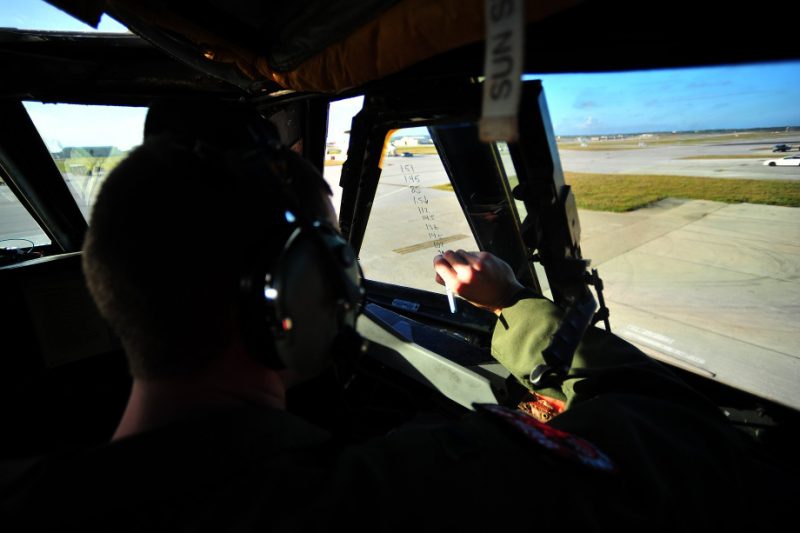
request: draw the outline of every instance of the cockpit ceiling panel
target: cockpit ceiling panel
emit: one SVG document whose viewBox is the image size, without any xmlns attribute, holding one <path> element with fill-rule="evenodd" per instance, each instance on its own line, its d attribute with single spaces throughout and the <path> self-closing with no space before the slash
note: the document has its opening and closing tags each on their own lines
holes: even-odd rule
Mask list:
<svg viewBox="0 0 800 533">
<path fill-rule="evenodd" d="M 279 0 L 47 0 L 87 22 L 95 24 L 103 13 L 108 13 L 159 48 L 196 69 L 229 82 L 252 93 L 264 93 L 268 87 L 317 92 L 340 93 L 395 74 L 481 76 L 483 71 L 485 9 L 503 7 L 512 0 Z M 658 5 L 637 0 L 523 0 L 526 22 L 525 71 L 538 73 L 616 71 L 800 59 L 800 43 L 791 32 L 775 31 L 775 14 L 769 10 L 741 9 L 719 1 L 672 0 Z"/>
<path fill-rule="evenodd" d="M 356 3 L 345 0 L 311 0 L 292 2 L 267 2 L 251 0 L 230 1 L 208 0 L 194 2 L 138 0 L 53 0 L 50 2 L 89 22 L 97 22 L 99 10 L 107 12 L 147 39 L 163 47 L 164 40 L 155 36 L 166 33 L 194 47 L 196 56 L 206 61 L 234 64 L 250 79 L 274 81 L 286 89 L 307 91 L 338 92 L 390 75 L 444 52 L 484 40 L 485 0 L 368 0 Z M 580 0 L 524 0 L 527 22 L 538 21 L 577 4 Z"/>
</svg>

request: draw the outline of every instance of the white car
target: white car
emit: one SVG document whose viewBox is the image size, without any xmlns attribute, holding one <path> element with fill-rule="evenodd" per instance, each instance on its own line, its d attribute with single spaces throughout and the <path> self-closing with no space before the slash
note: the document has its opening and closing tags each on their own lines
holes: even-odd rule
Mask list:
<svg viewBox="0 0 800 533">
<path fill-rule="evenodd" d="M 771 159 L 764 161 L 763 165 L 772 166 L 800 166 L 800 155 L 793 155 L 777 159 Z"/>
</svg>

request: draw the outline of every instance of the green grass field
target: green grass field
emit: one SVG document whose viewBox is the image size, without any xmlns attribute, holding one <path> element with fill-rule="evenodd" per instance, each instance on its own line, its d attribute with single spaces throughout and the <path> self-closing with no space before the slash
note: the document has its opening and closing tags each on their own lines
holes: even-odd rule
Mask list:
<svg viewBox="0 0 800 533">
<path fill-rule="evenodd" d="M 55 160 L 55 163 L 60 172 L 65 173 L 69 168 L 84 169 L 88 174 L 96 165 L 107 174 L 117 166 L 128 154 L 122 154 L 120 155 L 114 155 L 107 157 L 79 157 L 60 160 Z"/>
<path fill-rule="evenodd" d="M 403 146 L 395 148 L 397 154 L 408 153 L 415 154 L 425 154 L 429 155 L 438 153 L 436 147 L 433 145 L 417 145 L 415 146 Z"/>
<path fill-rule="evenodd" d="M 571 185 L 579 208 L 598 211 L 627 212 L 648 206 L 665 198 L 708 200 L 729 203 L 748 203 L 796 207 L 800 207 L 800 181 L 728 179 L 658 175 L 626 175 L 565 172 L 565 182 Z M 432 187 L 434 189 L 453 192 L 453 187 L 449 183 Z M 516 185 L 516 176 L 508 176 L 512 187 Z"/>
<path fill-rule="evenodd" d="M 796 207 L 800 207 L 800 181 L 767 180 L 726 179 L 657 175 L 621 175 L 565 172 L 565 180 L 573 189 L 579 208 L 602 211 L 625 212 L 641 208 L 665 198 L 699 199 L 733 203 L 752 203 Z"/>
</svg>

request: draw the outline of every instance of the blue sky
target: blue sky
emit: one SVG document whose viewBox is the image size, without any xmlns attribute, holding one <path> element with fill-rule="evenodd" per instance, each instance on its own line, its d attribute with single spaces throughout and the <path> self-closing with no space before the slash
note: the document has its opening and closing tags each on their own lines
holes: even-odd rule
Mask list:
<svg viewBox="0 0 800 533">
<path fill-rule="evenodd" d="M 528 74 L 525 79 L 541 79 L 556 135 L 587 135 L 718 129 L 740 129 L 762 127 L 800 126 L 800 61 L 743 65 L 629 72 L 544 75 Z M 361 99 L 352 99 L 339 102 L 340 111 L 330 119 L 330 132 L 348 129 L 351 116 L 360 109 Z M 408 133 L 419 134 L 423 131 L 416 127 Z"/>
<path fill-rule="evenodd" d="M 95 31 L 93 28 L 68 15 L 62 11 L 41 0 L 0 0 L 0 27 L 15 27 L 21 29 L 59 30 L 66 31 Z M 104 15 L 97 30 L 109 32 L 123 32 L 128 31 L 125 27 L 113 19 Z"/>
<path fill-rule="evenodd" d="M 546 75 L 528 75 L 532 78 L 542 79 L 554 129 L 557 135 L 588 135 L 658 131 L 800 126 L 800 61 L 782 63 L 619 73 Z M 0 0 L 0 26 L 36 29 L 93 31 L 93 29 L 41 0 Z M 338 103 L 330 118 L 329 136 L 340 139 L 343 131 L 349 129 L 352 116 L 362 104 L 360 99 Z M 51 122 L 63 124 L 57 137 L 66 145 L 80 144 L 69 139 L 70 124 L 76 125 L 75 109 L 63 112 L 63 118 L 54 117 Z M 88 120 L 80 122 L 86 130 L 81 136 L 81 142 L 93 137 L 102 138 L 108 126 Z M 124 26 L 105 16 L 98 27 L 103 31 L 125 31 Z M 58 105 L 36 110 L 40 118 L 46 113 L 57 115 L 62 113 Z"/>
<path fill-rule="evenodd" d="M 800 61 L 684 69 L 592 74 L 530 75 L 530 78 L 542 80 L 555 132 L 561 135 L 578 135 L 702 129 L 730 129 L 764 127 L 800 126 Z"/>
</svg>

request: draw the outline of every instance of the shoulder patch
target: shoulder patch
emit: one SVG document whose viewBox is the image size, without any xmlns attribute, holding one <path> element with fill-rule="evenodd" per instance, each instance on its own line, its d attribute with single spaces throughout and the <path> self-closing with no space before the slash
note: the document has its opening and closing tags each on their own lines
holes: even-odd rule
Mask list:
<svg viewBox="0 0 800 533">
<path fill-rule="evenodd" d="M 506 424 L 521 433 L 530 440 L 535 442 L 559 457 L 578 463 L 596 470 L 610 473 L 617 470 L 609 457 L 588 441 L 550 426 L 523 412 L 492 404 L 474 404 L 475 408 L 487 413 L 496 419 L 502 420 Z"/>
<path fill-rule="evenodd" d="M 553 418 L 564 412 L 566 406 L 564 402 L 555 398 L 545 396 L 529 390 L 517 406 L 518 409 L 528 414 L 541 422 L 548 422 Z"/>
</svg>

